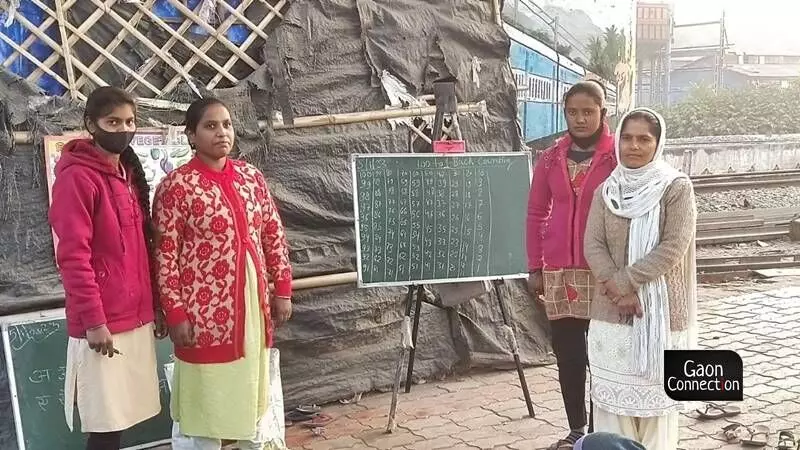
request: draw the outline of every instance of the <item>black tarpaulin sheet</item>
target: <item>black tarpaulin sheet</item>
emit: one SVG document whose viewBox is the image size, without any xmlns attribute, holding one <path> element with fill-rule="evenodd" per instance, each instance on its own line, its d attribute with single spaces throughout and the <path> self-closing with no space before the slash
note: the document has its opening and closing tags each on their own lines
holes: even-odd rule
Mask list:
<svg viewBox="0 0 800 450">
<path fill-rule="evenodd" d="M 393 129 L 387 121 L 286 130 L 266 130 L 263 136 L 255 130 L 253 113 L 266 120 L 277 110 L 285 120 L 311 115 L 382 110 L 389 102 L 379 82 L 384 70 L 401 80 L 413 96 L 432 94 L 432 81 L 449 75 L 458 79 L 457 95 L 460 103 L 487 102 L 487 116 L 460 116 L 461 129 L 471 151 L 491 152 L 521 149 L 515 110 L 516 93 L 508 62 L 508 39 L 492 17 L 491 2 L 474 0 L 435 2 L 403 0 L 295 0 L 261 52 L 266 66 L 236 88 L 216 93 L 231 102 L 236 121 L 247 132 L 240 140 L 240 153 L 265 171 L 287 228 L 297 278 L 355 271 L 355 253 L 350 165 L 351 153 L 407 152 L 410 131 L 401 123 Z M 286 407 L 308 402 L 321 403 L 348 397 L 356 393 L 390 386 L 398 355 L 405 289 L 359 289 L 350 285 L 296 291 L 293 321 L 277 332 L 276 344 L 281 350 Z M 0 314 L 63 305 L 63 295 L 53 260 L 52 241 L 46 215 L 48 199 L 40 144 L 0 150 L 0 221 Z M 495 295 L 488 294 L 449 310 L 425 304 L 423 308 L 415 371 L 416 378 L 429 379 L 472 367 L 509 367 L 513 362 Z M 73 105 L 43 98 L 12 79 L 4 79 L 2 98 L 11 108 L 13 125 L 33 128 L 37 137 L 78 126 L 81 111 Z M 549 362 L 545 320 L 520 283 L 510 281 L 506 298 L 524 363 L 531 364 Z M 0 420 L 11 424 L 7 391 L 0 393 Z M 176 119 L 146 111 L 142 119 L 171 123 Z M 0 427 L 0 448 L 4 448 L 12 429 Z M 178 101 L 191 101 L 191 93 L 184 88 Z"/>
<path fill-rule="evenodd" d="M 516 120 L 516 92 L 508 61 L 509 40 L 492 18 L 491 2 L 471 1 L 426 2 L 406 0 L 295 1 L 264 50 L 266 69 L 263 80 L 252 80 L 270 91 L 271 103 L 285 118 L 383 109 L 390 102 L 380 83 L 384 71 L 399 79 L 413 97 L 433 93 L 433 81 L 455 76 L 460 103 L 487 102 L 488 116 L 462 116 L 459 120 L 470 151 L 490 152 L 520 150 L 521 146 Z M 266 155 L 252 155 L 267 175 L 280 206 L 293 248 L 292 258 L 297 275 L 304 276 L 356 271 L 356 261 L 351 187 L 350 154 L 359 153 L 408 152 L 409 129 L 400 124 L 394 130 L 386 121 L 270 132 Z M 287 405 L 344 398 L 358 392 L 386 388 L 391 385 L 399 348 L 405 289 L 356 289 L 352 285 L 296 292 L 293 321 L 277 333 L 277 345 L 282 351 L 282 366 Z M 513 363 L 496 297 L 488 294 L 452 309 L 441 309 L 427 304 L 423 306 L 415 375 L 426 379 L 470 367 L 510 367 Z M 529 363 L 547 362 L 546 321 L 518 282 L 511 282 L 506 296 L 524 362 Z"/>
</svg>

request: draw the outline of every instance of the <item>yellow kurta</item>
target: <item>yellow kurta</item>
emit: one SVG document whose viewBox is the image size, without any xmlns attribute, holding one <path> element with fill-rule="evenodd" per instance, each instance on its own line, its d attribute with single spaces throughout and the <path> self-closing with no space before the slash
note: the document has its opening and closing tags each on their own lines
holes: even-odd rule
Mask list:
<svg viewBox="0 0 800 450">
<path fill-rule="evenodd" d="M 256 268 L 248 252 L 246 260 L 245 307 L 245 330 L 244 357 L 234 362 L 207 364 L 194 364 L 176 360 L 171 400 L 172 419 L 179 423 L 182 434 L 189 436 L 246 441 L 255 439 L 258 421 L 267 410 L 269 387 L 269 351 L 265 344 L 264 319 L 260 308 Z"/>
</svg>

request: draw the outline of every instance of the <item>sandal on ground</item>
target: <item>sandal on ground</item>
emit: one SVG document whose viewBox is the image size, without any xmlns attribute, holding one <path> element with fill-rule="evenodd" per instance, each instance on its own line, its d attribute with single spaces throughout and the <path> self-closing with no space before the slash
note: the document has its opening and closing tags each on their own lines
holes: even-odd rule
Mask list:
<svg viewBox="0 0 800 450">
<path fill-rule="evenodd" d="M 764 447 L 767 445 L 769 434 L 769 428 L 764 425 L 755 425 L 752 427 L 748 427 L 747 429 L 749 433 L 749 438 L 745 439 L 742 439 L 741 443 L 743 446 L 756 447 Z"/>
<path fill-rule="evenodd" d="M 295 408 L 295 411 L 308 414 L 320 413 L 322 408 L 316 405 L 300 405 Z"/>
<path fill-rule="evenodd" d="M 309 428 L 320 428 L 325 426 L 334 420 L 332 416 L 325 414 L 319 414 L 310 420 L 305 422 L 301 423 L 301 426 Z"/>
<path fill-rule="evenodd" d="M 723 434 L 725 438 L 728 443 L 734 443 L 740 440 L 740 430 L 748 430 L 748 427 L 740 423 L 733 422 L 722 428 Z"/>
<path fill-rule="evenodd" d="M 704 409 L 702 410 L 698 408 L 697 411 L 699 419 L 709 420 L 732 417 L 741 413 L 741 409 L 737 406 L 730 405 L 728 406 L 724 406 L 714 403 L 706 403 Z"/>
<path fill-rule="evenodd" d="M 783 430 L 778 433 L 778 441 L 776 449 L 779 450 L 796 450 L 797 444 L 796 440 L 792 432 L 787 430 Z"/>
<path fill-rule="evenodd" d="M 311 420 L 319 414 L 317 413 L 309 413 L 298 411 L 296 408 L 285 415 L 285 421 L 288 423 L 296 423 L 305 422 Z"/>
<path fill-rule="evenodd" d="M 574 445 L 575 444 L 563 439 L 561 439 L 549 447 L 548 450 L 564 450 L 573 449 Z"/>
</svg>

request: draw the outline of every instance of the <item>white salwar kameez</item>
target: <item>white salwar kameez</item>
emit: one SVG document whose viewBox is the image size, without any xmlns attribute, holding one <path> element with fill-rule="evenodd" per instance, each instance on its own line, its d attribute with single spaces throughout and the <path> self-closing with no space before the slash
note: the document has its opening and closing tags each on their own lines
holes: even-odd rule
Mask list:
<svg viewBox="0 0 800 450">
<path fill-rule="evenodd" d="M 631 325 L 592 320 L 588 334 L 588 354 L 591 376 L 591 396 L 594 406 L 594 431 L 613 432 L 638 441 L 649 450 L 676 450 L 679 439 L 679 413 L 689 404 L 676 402 L 665 394 L 663 376 L 663 351 L 695 348 L 697 335 L 696 312 L 696 279 L 694 245 L 690 245 L 683 259 L 683 285 L 687 311 L 686 328 L 682 330 L 671 330 L 669 289 L 663 274 L 638 287 L 636 292 L 644 313 L 644 318 L 634 318 Z M 656 249 L 661 241 L 661 202 L 668 187 L 677 179 L 687 177 L 663 161 L 666 130 L 665 122 L 657 112 L 644 108 L 638 108 L 656 118 L 662 127 L 653 161 L 643 167 L 632 169 L 620 164 L 601 187 L 605 207 L 614 215 L 630 220 L 627 241 L 627 264 L 634 264 Z M 617 157 L 621 162 L 620 147 L 622 126 L 631 110 L 621 121 L 617 133 Z"/>
<path fill-rule="evenodd" d="M 594 406 L 594 430 L 616 433 L 638 441 L 649 450 L 675 450 L 678 439 L 678 424 L 679 412 L 685 409 L 686 403 L 676 402 L 668 397 L 664 391 L 663 380 L 653 381 L 636 374 L 633 344 L 633 327 L 626 325 L 593 320 L 590 324 L 588 336 L 588 353 L 591 375 L 591 396 Z M 688 332 L 671 332 L 671 348 L 687 348 Z"/>
</svg>

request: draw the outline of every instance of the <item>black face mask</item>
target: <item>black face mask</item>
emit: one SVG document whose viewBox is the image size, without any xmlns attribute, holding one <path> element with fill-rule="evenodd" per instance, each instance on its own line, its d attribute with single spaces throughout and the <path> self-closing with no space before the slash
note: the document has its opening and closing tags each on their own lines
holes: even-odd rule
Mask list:
<svg viewBox="0 0 800 450">
<path fill-rule="evenodd" d="M 135 136 L 135 132 L 108 132 L 98 127 L 96 132 L 93 135 L 93 139 L 96 145 L 113 154 L 120 154 L 127 149 Z"/>
</svg>

